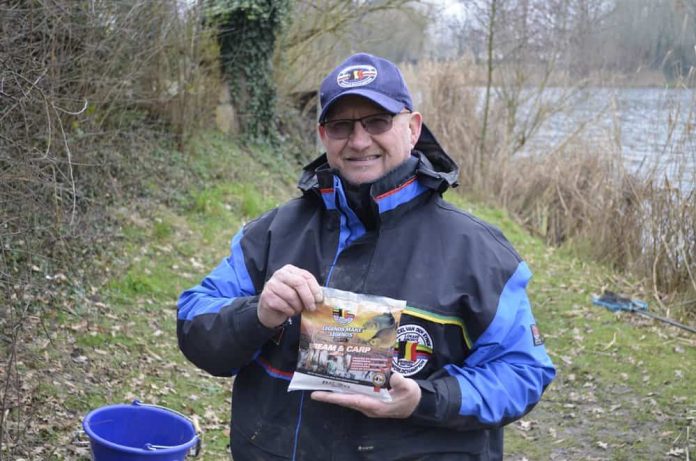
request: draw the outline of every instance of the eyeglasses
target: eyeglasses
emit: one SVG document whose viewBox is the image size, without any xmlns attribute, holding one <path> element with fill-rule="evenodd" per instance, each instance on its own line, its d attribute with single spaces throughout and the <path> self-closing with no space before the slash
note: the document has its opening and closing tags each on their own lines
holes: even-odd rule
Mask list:
<svg viewBox="0 0 696 461">
<path fill-rule="evenodd" d="M 352 133 L 356 122 L 360 122 L 363 128 L 371 135 L 378 135 L 388 131 L 392 128 L 394 116 L 404 114 L 410 112 L 403 112 L 397 114 L 381 113 L 353 119 L 340 119 L 322 122 L 319 124 L 325 128 L 326 135 L 331 139 L 340 140 L 347 139 Z"/>
</svg>

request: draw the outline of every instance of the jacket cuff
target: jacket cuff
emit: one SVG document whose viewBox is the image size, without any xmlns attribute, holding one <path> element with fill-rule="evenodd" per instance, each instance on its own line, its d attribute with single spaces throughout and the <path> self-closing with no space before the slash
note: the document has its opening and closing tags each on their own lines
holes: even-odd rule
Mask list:
<svg viewBox="0 0 696 461">
<path fill-rule="evenodd" d="M 415 380 L 421 389 L 421 400 L 411 416 L 411 420 L 417 423 L 431 425 L 445 422 L 457 415 L 461 400 L 461 394 L 455 378 L 447 377 L 434 380 Z"/>
<path fill-rule="evenodd" d="M 234 326 L 234 333 L 241 347 L 245 349 L 251 349 L 255 350 L 259 348 L 277 333 L 277 329 L 268 328 L 259 322 L 257 311 L 259 296 L 253 296 L 245 303 L 244 307 L 235 312 L 233 316 Z"/>
<path fill-rule="evenodd" d="M 431 421 L 436 412 L 437 397 L 431 382 L 423 380 L 416 380 L 416 381 L 421 389 L 421 398 L 418 405 L 410 417 L 417 422 L 427 422 Z"/>
</svg>

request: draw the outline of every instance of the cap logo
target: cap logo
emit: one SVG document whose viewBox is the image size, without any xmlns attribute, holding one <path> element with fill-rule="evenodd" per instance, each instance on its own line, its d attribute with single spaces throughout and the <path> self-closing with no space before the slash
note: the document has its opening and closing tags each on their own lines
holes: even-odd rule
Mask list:
<svg viewBox="0 0 696 461">
<path fill-rule="evenodd" d="M 337 77 L 337 82 L 340 87 L 345 88 L 352 88 L 366 85 L 375 80 L 377 76 L 377 72 L 376 68 L 370 65 L 356 65 L 347 67 L 340 72 Z"/>
</svg>

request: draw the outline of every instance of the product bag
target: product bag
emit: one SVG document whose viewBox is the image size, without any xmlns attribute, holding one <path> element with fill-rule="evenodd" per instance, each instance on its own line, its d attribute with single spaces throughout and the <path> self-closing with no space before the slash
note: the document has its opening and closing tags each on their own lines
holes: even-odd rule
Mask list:
<svg viewBox="0 0 696 461">
<path fill-rule="evenodd" d="M 297 367 L 287 390 L 324 390 L 348 393 L 357 393 L 375 397 L 385 402 L 392 401 L 388 389 L 398 323 L 406 302 L 385 297 L 361 294 L 323 287 L 324 300 L 315 311 L 303 311 L 301 318 L 301 327 Z"/>
</svg>

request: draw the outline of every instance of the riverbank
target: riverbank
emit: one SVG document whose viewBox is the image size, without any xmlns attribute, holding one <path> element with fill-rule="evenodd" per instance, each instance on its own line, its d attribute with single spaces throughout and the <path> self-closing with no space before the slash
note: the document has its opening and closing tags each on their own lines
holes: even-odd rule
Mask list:
<svg viewBox="0 0 696 461">
<path fill-rule="evenodd" d="M 548 67 L 542 64 L 535 66 L 525 62 L 523 73 L 523 84 L 529 88 L 548 87 L 557 87 L 574 88 L 579 86 L 612 89 L 696 89 L 696 79 L 689 75 L 680 78 L 668 77 L 660 70 L 645 68 L 641 68 L 629 73 L 612 72 L 601 69 L 592 70 L 583 75 L 555 69 L 550 72 Z M 487 83 L 487 66 L 485 62 L 477 62 L 471 59 L 460 58 L 456 60 L 427 61 L 423 60 L 413 67 L 437 69 L 452 63 L 463 68 L 468 87 L 485 87 Z M 493 87 L 503 87 L 509 85 L 509 74 L 519 75 L 519 67 L 515 68 L 513 64 L 502 64 L 496 64 L 492 82 Z"/>
<path fill-rule="evenodd" d="M 31 318 L 25 328 L 25 354 L 18 358 L 18 386 L 22 394 L 22 424 L 11 424 L 18 415 L 8 413 L 3 456 L 11 451 L 11 459 L 88 460 L 88 449 L 74 444 L 74 437 L 86 412 L 101 405 L 139 400 L 172 408 L 196 419 L 203 432 L 203 460 L 220 461 L 227 453 L 231 380 L 211 377 L 191 366 L 177 349 L 175 328 L 177 294 L 198 281 L 228 253 L 230 239 L 242 223 L 295 194 L 294 181 L 296 166 L 285 162 L 268 149 L 247 150 L 213 133 L 192 143 L 176 168 L 200 178 L 166 199 L 146 197 L 113 211 L 119 230 L 101 259 L 93 262 L 94 273 L 80 286 L 72 286 L 70 280 L 56 280 L 56 288 L 73 294 L 41 318 Z M 591 305 L 590 294 L 625 283 L 613 272 L 581 259 L 564 250 L 547 247 L 540 239 L 530 235 L 500 210 L 484 206 L 450 193 L 449 200 L 500 227 L 528 262 L 535 275 L 530 286 L 530 297 L 549 352 L 560 373 L 536 409 L 506 430 L 506 459 L 660 459 L 665 458 L 684 459 L 688 446 L 693 457 L 696 444 L 686 436 L 688 426 L 693 430 L 696 407 L 692 384 L 696 379 L 696 369 L 687 365 L 696 362 L 696 341 L 677 329 L 626 315 L 615 315 Z M 48 333 L 41 325 L 51 325 Z"/>
<path fill-rule="evenodd" d="M 691 90 L 624 91 L 624 98 L 615 97 L 612 91 L 586 93 L 580 84 L 559 88 L 544 86 L 534 89 L 526 88 L 526 75 L 491 90 L 489 101 L 484 90 L 470 86 L 477 76 L 464 62 L 453 62 L 406 66 L 405 77 L 419 98 L 419 109 L 432 130 L 461 167 L 461 184 L 466 193 L 507 211 L 529 231 L 543 238 L 547 244 L 559 247 L 567 244 L 598 263 L 611 266 L 625 276 L 638 278 L 649 291 L 647 295 L 663 314 L 691 324 L 696 318 L 696 281 L 692 268 L 696 259 L 696 203 L 694 199 L 696 179 L 696 146 L 693 142 L 694 98 L 696 94 Z M 551 128 L 553 135 L 544 139 L 544 131 Z M 636 156 L 628 156 L 633 147 Z"/>
</svg>

